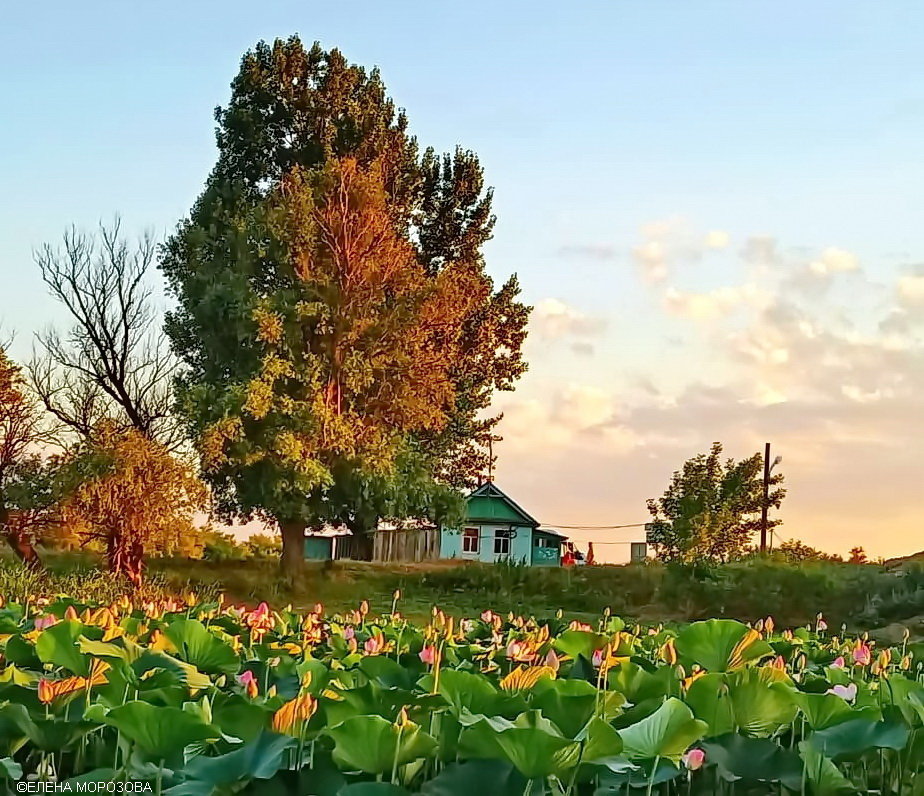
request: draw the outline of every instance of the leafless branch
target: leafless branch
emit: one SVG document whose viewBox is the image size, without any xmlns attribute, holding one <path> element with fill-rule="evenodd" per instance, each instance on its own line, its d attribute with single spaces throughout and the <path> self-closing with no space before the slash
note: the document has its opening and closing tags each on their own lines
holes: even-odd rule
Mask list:
<svg viewBox="0 0 924 796">
<path fill-rule="evenodd" d="M 156 257 L 156 243 L 149 233 L 132 246 L 123 238 L 119 220 L 108 226 L 101 225 L 96 235 L 88 235 L 73 228 L 65 232 L 61 248 L 46 244 L 34 255 L 50 294 L 64 305 L 73 323 L 66 331 L 51 329 L 36 336 L 37 350 L 28 369 L 34 388 L 48 412 L 66 428 L 84 436 L 104 417 L 135 429 L 175 451 L 182 443 L 182 432 L 172 411 L 172 383 L 176 363 L 161 329 L 161 316 L 148 278 Z"/>
</svg>

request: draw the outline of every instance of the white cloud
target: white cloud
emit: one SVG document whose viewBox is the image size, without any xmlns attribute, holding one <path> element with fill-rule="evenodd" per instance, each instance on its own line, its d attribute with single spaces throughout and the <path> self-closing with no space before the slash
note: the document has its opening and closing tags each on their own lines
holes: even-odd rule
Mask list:
<svg viewBox="0 0 924 796">
<path fill-rule="evenodd" d="M 691 293 L 681 291 L 674 287 L 668 287 L 663 298 L 665 309 L 673 315 L 699 321 L 709 321 L 721 318 L 733 312 L 741 305 L 758 303 L 764 294 L 754 283 L 738 286 L 727 286 L 703 293 Z"/>
<path fill-rule="evenodd" d="M 578 384 L 571 384 L 564 387 L 558 397 L 553 417 L 558 422 L 568 429 L 575 431 L 585 430 L 604 423 L 612 417 L 613 413 L 614 400 L 611 394 L 604 390 L 594 386 Z"/>
<path fill-rule="evenodd" d="M 730 237 L 727 232 L 720 230 L 712 230 L 707 233 L 704 239 L 704 246 L 708 249 L 723 249 L 729 246 L 730 241 Z"/>
<path fill-rule="evenodd" d="M 605 330 L 606 322 L 602 319 L 588 316 L 557 298 L 546 298 L 536 303 L 530 321 L 530 330 L 540 337 L 547 340 L 555 340 L 569 337 L 590 338 L 599 336 Z"/>
<path fill-rule="evenodd" d="M 811 273 L 820 277 L 828 277 L 836 273 L 849 272 L 859 270 L 859 260 L 855 255 L 845 250 L 834 247 L 828 247 L 822 251 L 818 258 L 811 261 L 808 267 Z"/>
<path fill-rule="evenodd" d="M 920 275 L 906 275 L 899 278 L 897 285 L 897 291 L 900 302 L 907 306 L 924 305 L 924 274 Z"/>
<path fill-rule="evenodd" d="M 667 258 L 664 245 L 659 240 L 650 240 L 632 249 L 633 258 L 643 269 L 647 278 L 651 281 L 658 282 L 665 280 L 668 274 Z"/>
</svg>

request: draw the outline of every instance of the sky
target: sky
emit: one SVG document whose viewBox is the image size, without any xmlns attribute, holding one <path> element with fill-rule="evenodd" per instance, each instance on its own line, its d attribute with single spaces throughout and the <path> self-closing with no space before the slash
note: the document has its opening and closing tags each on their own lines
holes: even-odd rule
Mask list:
<svg viewBox="0 0 924 796">
<path fill-rule="evenodd" d="M 720 440 L 729 456 L 746 457 L 771 442 L 789 489 L 778 534 L 841 553 L 858 544 L 877 557 L 924 550 L 924 470 L 918 450 L 924 437 L 924 135 L 923 51 L 919 42 L 924 6 L 916 2 L 770 2 L 651 0 L 592 2 L 265 2 L 49 2 L 4 4 L 0 40 L 0 329 L 16 334 L 13 353 L 27 356 L 34 332 L 64 319 L 45 293 L 32 259 L 35 246 L 56 241 L 70 224 L 87 229 L 118 214 L 127 233 L 166 235 L 191 207 L 215 158 L 213 108 L 225 102 L 242 53 L 259 40 L 294 34 L 340 48 L 350 60 L 379 68 L 391 95 L 407 112 L 420 143 L 448 151 L 459 144 L 478 152 L 495 193 L 496 233 L 486 250 L 489 270 L 499 281 L 517 272 L 533 312 L 527 351 L 530 369 L 514 393 L 503 396 L 496 482 L 546 526 L 644 523 L 646 499 L 659 495 L 682 462 Z M 580 546 L 594 539 L 597 556 L 622 561 L 639 530 L 573 531 Z"/>
</svg>

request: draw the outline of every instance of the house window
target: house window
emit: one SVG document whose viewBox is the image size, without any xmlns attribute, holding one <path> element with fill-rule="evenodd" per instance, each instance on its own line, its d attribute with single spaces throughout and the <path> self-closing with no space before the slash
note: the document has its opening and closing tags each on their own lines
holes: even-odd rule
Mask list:
<svg viewBox="0 0 924 796">
<path fill-rule="evenodd" d="M 557 547 L 558 543 L 546 537 L 540 536 L 536 536 L 534 543 L 536 547 L 549 548 Z"/>
<path fill-rule="evenodd" d="M 480 545 L 480 533 L 478 528 L 464 528 L 462 536 L 462 550 L 463 554 L 478 554 Z"/>
<path fill-rule="evenodd" d="M 510 540 L 511 532 L 507 530 L 495 530 L 494 551 L 495 555 L 509 556 L 510 552 Z"/>
</svg>

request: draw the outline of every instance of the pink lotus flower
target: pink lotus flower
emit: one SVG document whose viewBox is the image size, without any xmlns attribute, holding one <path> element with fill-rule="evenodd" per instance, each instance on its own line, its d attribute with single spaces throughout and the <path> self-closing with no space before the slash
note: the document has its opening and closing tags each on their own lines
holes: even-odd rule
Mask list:
<svg viewBox="0 0 924 796">
<path fill-rule="evenodd" d="M 694 771 L 702 767 L 705 760 L 705 752 L 699 748 L 692 748 L 685 753 L 682 758 L 683 765 L 689 770 Z"/>
<path fill-rule="evenodd" d="M 857 686 L 855 683 L 851 683 L 846 686 L 838 684 L 834 686 L 825 693 L 832 694 L 841 698 L 848 702 L 853 702 L 857 695 Z"/>
<path fill-rule="evenodd" d="M 425 645 L 420 652 L 419 655 L 420 660 L 426 665 L 431 666 L 435 663 L 437 655 L 436 648 L 432 645 Z"/>
<path fill-rule="evenodd" d="M 864 643 L 858 643 L 853 652 L 853 658 L 856 664 L 862 666 L 866 666 L 870 664 L 872 657 L 870 647 Z"/>
<path fill-rule="evenodd" d="M 603 660 L 603 650 L 595 650 L 592 656 L 592 665 L 595 667 L 601 667 Z"/>
<path fill-rule="evenodd" d="M 345 640 L 349 641 L 355 638 L 355 630 L 353 626 L 347 626 L 344 630 L 343 635 Z"/>
<path fill-rule="evenodd" d="M 370 637 L 363 645 L 364 650 L 367 655 L 378 655 L 384 648 L 385 644 L 383 636 L 377 634 Z"/>
<path fill-rule="evenodd" d="M 843 656 L 839 656 L 832 662 L 831 667 L 834 668 L 845 668 L 845 660 Z"/>
<path fill-rule="evenodd" d="M 820 633 L 826 631 L 828 627 L 827 623 L 820 615 L 816 623 L 816 632 Z"/>
<path fill-rule="evenodd" d="M 237 676 L 237 681 L 244 687 L 247 694 L 251 699 L 255 698 L 259 693 L 257 680 L 252 671 L 248 670 Z"/>
<path fill-rule="evenodd" d="M 57 623 L 58 621 L 56 617 L 52 615 L 48 615 L 39 617 L 34 620 L 34 626 L 36 630 L 43 630 Z"/>
<path fill-rule="evenodd" d="M 517 662 L 530 663 L 534 661 L 537 657 L 535 645 L 528 641 L 513 640 L 509 642 L 506 650 L 506 654 L 509 659 Z"/>
</svg>

